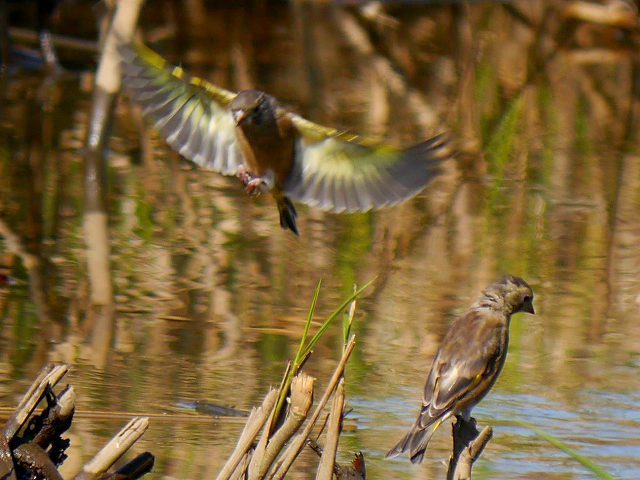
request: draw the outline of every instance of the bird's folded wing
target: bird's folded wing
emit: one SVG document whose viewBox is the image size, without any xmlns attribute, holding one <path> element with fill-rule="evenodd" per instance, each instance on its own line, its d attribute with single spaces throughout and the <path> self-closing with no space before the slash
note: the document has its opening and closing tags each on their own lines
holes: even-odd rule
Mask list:
<svg viewBox="0 0 640 480">
<path fill-rule="evenodd" d="M 440 163 L 451 154 L 444 136 L 440 135 L 408 149 L 400 150 L 363 137 L 340 132 L 311 122 L 291 112 L 291 121 L 301 135 L 297 143 L 294 168 L 284 185 L 285 193 L 294 200 L 329 211 L 340 212 L 367 211 L 397 204 L 409 199 L 423 189 L 439 172 Z"/>
<path fill-rule="evenodd" d="M 123 86 L 130 97 L 142 107 L 144 117 L 152 122 L 172 148 L 188 159 L 205 168 L 228 175 L 236 174 L 243 159 L 235 136 L 235 126 L 226 107 L 233 99 L 236 94 L 194 77 L 188 77 L 180 67 L 173 67 L 158 55 L 140 43 L 121 45 L 119 49 L 122 59 Z"/>
<path fill-rule="evenodd" d="M 433 387 L 426 386 L 423 404 L 426 408 L 422 413 L 429 417 L 437 417 L 461 402 L 466 405 L 469 401 L 472 405 L 481 398 L 496 378 L 503 358 L 503 353 L 500 338 L 487 322 L 483 322 L 481 316 L 476 312 L 469 312 L 465 315 L 470 321 L 464 325 L 471 331 L 460 331 L 454 336 L 448 334 L 440 348 L 439 353 L 434 361 L 433 370 Z"/>
</svg>

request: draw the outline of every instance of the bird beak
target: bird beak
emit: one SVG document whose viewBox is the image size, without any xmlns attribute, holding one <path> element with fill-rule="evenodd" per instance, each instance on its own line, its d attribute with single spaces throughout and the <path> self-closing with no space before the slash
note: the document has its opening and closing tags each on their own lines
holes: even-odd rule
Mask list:
<svg viewBox="0 0 640 480">
<path fill-rule="evenodd" d="M 243 109 L 239 110 L 233 110 L 232 114 L 235 122 L 236 126 L 239 126 L 245 119 L 248 115 L 248 111 L 246 110 Z"/>
<path fill-rule="evenodd" d="M 535 311 L 531 300 L 529 300 L 523 304 L 521 311 L 532 314 L 535 314 Z"/>
</svg>

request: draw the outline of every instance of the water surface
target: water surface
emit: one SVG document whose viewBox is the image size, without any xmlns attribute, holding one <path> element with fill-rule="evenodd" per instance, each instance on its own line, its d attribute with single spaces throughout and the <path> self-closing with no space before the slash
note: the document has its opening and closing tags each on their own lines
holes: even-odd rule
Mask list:
<svg viewBox="0 0 640 480">
<path fill-rule="evenodd" d="M 472 302 L 483 287 L 505 272 L 522 276 L 534 287 L 537 316 L 516 315 L 506 368 L 491 394 L 474 411 L 479 423 L 493 425 L 495 436 L 474 468 L 474 479 L 585 479 L 593 477 L 574 461 L 513 421 L 523 419 L 553 434 L 619 478 L 640 478 L 640 380 L 640 181 L 636 38 L 622 29 L 578 22 L 567 32 L 562 11 L 553 2 L 515 3 L 530 24 L 503 6 L 487 3 L 470 7 L 395 7 L 386 22 L 366 21 L 354 10 L 314 8 L 303 2 L 249 9 L 229 6 L 204 7 L 202 2 L 165 2 L 167 8 L 143 13 L 142 26 L 150 38 L 167 37 L 151 45 L 171 60 L 229 89 L 257 87 L 268 91 L 314 121 L 380 137 L 405 146 L 449 130 L 459 153 L 440 179 L 410 202 L 392 209 L 358 215 L 334 215 L 299 206 L 300 239 L 278 228 L 277 212 L 269 198 L 247 199 L 237 180 L 197 170 L 168 149 L 151 129 L 142 130 L 138 112 L 125 100 L 119 101 L 110 144 L 108 176 L 108 244 L 108 270 L 89 269 L 95 239 L 85 203 L 82 148 L 90 109 L 91 65 L 54 79 L 35 72 L 15 71 L 0 83 L 0 260 L 23 283 L 0 291 L 0 402 L 12 407 L 45 361 L 67 362 L 72 368 L 67 380 L 78 392 L 78 416 L 71 431 L 71 458 L 84 462 L 127 420 L 109 417 L 96 421 L 81 412 L 177 413 L 176 403 L 202 399 L 246 410 L 259 402 L 269 386 L 279 383 L 285 361 L 294 355 L 315 286 L 323 278 L 318 321 L 328 314 L 358 284 L 377 279 L 360 303 L 354 328 L 359 343 L 347 371 L 348 399 L 356 429 L 342 436 L 341 460 L 362 449 L 370 478 L 443 478 L 450 447 L 449 425 L 437 432 L 422 466 L 382 458 L 415 419 L 427 368 L 449 322 Z M 157 455 L 153 478 L 211 478 L 219 469 L 242 427 L 238 421 L 190 422 L 155 418 L 139 447 Z M 339 355 L 342 334 L 337 324 L 316 350 L 307 370 L 324 385 Z M 309 478 L 315 458 L 308 452 L 290 478 Z M 63 32 L 74 33 L 74 13 L 65 10 L 58 26 Z M 96 305 L 105 293 L 114 299 L 114 310 Z"/>
</svg>

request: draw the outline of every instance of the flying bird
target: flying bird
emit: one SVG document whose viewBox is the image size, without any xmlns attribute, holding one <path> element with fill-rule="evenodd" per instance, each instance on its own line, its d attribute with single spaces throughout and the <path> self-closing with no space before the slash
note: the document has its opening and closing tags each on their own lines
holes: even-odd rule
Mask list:
<svg viewBox="0 0 640 480">
<path fill-rule="evenodd" d="M 235 93 L 188 74 L 181 68 L 169 65 L 162 57 L 140 43 L 121 45 L 123 85 L 130 98 L 141 105 L 144 117 L 152 122 L 173 149 L 203 168 L 239 177 L 249 195 L 269 191 L 275 199 L 279 210 L 281 227 L 298 234 L 294 202 L 299 202 L 331 212 L 362 212 L 398 204 L 414 196 L 439 174 L 441 162 L 452 154 L 444 135 L 438 135 L 410 148 L 400 149 L 363 137 L 314 123 L 283 107 L 273 96 L 258 90 L 245 90 Z"/>
<path fill-rule="evenodd" d="M 509 337 L 509 325 L 511 315 L 518 312 L 534 313 L 532 288 L 522 279 L 508 274 L 486 288 L 477 300 L 465 314 L 452 322 L 436 354 L 426 381 L 420 413 L 411 429 L 386 456 L 392 458 L 407 451 L 412 463 L 421 463 L 431 437 L 440 424 L 452 416 L 460 416 L 469 422 L 472 408 L 480 402 L 496 382 L 506 359 Z"/>
</svg>

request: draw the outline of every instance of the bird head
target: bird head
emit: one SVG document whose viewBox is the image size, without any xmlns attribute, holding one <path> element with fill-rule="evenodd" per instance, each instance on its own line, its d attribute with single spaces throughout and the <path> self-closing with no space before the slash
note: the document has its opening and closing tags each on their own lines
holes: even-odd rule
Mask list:
<svg viewBox="0 0 640 480">
<path fill-rule="evenodd" d="M 505 275 L 504 277 L 488 286 L 479 299 L 479 303 L 483 305 L 488 302 L 491 308 L 498 308 L 506 313 L 510 315 L 514 313 L 523 312 L 535 314 L 533 307 L 533 291 L 527 282 L 520 278 L 512 275 Z"/>
<path fill-rule="evenodd" d="M 240 126 L 246 123 L 250 123 L 257 124 L 261 123 L 265 113 L 269 111 L 270 107 L 266 99 L 266 93 L 256 90 L 244 90 L 239 92 L 229 105 L 236 126 Z"/>
<path fill-rule="evenodd" d="M 489 287 L 489 290 L 494 290 L 503 300 L 506 307 L 513 313 L 522 312 L 536 314 L 532 303 L 533 299 L 533 292 L 531 288 L 522 278 L 510 275 L 506 275 Z"/>
</svg>

